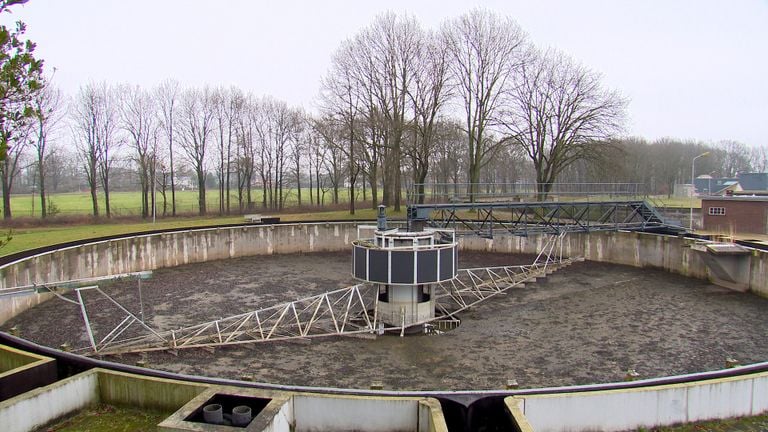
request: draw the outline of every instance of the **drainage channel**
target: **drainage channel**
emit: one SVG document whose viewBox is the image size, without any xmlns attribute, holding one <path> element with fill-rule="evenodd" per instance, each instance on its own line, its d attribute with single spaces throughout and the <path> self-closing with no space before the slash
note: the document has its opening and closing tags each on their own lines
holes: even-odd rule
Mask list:
<svg viewBox="0 0 768 432">
<path fill-rule="evenodd" d="M 456 400 L 438 396 L 446 423 L 450 432 L 485 432 L 518 431 L 518 427 L 507 410 L 504 401 L 504 396 L 488 396 L 476 400 L 468 405 Z"/>
</svg>

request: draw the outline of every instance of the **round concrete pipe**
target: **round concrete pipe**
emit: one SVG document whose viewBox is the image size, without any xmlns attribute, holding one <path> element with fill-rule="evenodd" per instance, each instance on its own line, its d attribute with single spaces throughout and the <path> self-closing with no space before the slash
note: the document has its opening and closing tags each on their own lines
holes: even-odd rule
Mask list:
<svg viewBox="0 0 768 432">
<path fill-rule="evenodd" d="M 205 423 L 214 424 L 223 424 L 223 412 L 221 404 L 209 404 L 203 407 L 203 416 Z"/>
<path fill-rule="evenodd" d="M 251 422 L 252 418 L 252 412 L 250 407 L 244 405 L 240 405 L 233 408 L 232 415 L 232 422 L 233 426 L 247 426 Z"/>
</svg>

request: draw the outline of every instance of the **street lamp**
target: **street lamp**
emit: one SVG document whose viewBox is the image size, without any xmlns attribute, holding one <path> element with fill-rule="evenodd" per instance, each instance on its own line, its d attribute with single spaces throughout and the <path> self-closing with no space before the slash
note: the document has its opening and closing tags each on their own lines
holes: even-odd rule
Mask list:
<svg viewBox="0 0 768 432">
<path fill-rule="evenodd" d="M 693 232 L 693 211 L 695 191 L 696 190 L 695 185 L 695 175 L 694 177 L 695 169 L 695 161 L 699 158 L 709 155 L 710 154 L 709 150 L 693 158 L 692 163 L 691 182 L 692 190 L 690 206 L 690 212 L 689 229 Z"/>
</svg>

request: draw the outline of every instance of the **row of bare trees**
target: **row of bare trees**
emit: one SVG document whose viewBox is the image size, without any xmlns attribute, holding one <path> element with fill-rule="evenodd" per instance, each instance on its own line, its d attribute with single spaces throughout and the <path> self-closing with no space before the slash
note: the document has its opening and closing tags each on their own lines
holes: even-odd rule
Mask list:
<svg viewBox="0 0 768 432">
<path fill-rule="evenodd" d="M 63 106 L 61 94 L 52 88 L 38 94 L 37 105 L 41 115 L 30 131 L 28 146 L 12 145 L 9 160 L 20 160 L 39 187 L 41 203 L 46 204 L 47 183 L 62 184 L 62 177 L 87 175 L 92 193 L 94 214 L 107 203 L 97 201 L 106 187 L 112 189 L 112 168 L 135 171 L 135 189 L 142 190 L 141 213 L 148 217 L 156 207 L 153 191 L 158 190 L 157 210 L 163 215 L 174 214 L 173 179 L 191 172 L 195 180 L 206 179 L 220 189 L 218 207 L 220 213 L 245 211 L 254 206 L 276 209 L 284 207 L 290 193 L 295 203 L 317 205 L 330 202 L 350 201 L 341 192 L 350 193 L 354 186 L 356 200 L 375 204 L 376 191 L 382 184 L 380 148 L 347 139 L 341 123 L 327 117 L 313 117 L 272 98 L 257 98 L 235 89 L 185 89 L 169 80 L 150 92 L 134 86 L 87 85 L 66 111 L 54 108 Z M 617 179 L 649 185 L 649 192 L 672 193 L 674 184 L 690 180 L 690 159 L 707 150 L 712 155 L 699 161 L 696 173 L 727 177 L 746 171 L 766 170 L 766 149 L 729 141 L 713 144 L 666 139 L 650 142 L 633 137 L 600 144 L 603 151 L 593 157 L 579 160 L 560 173 L 560 182 L 613 182 Z M 466 133 L 459 122 L 439 119 L 432 124 L 434 147 L 418 146 L 419 131 L 411 128 L 403 141 L 403 155 L 398 169 L 408 186 L 420 180 L 435 183 L 465 183 L 468 176 L 469 156 Z M 501 145 L 482 169 L 480 183 L 532 182 L 537 176 L 533 163 L 514 146 Z M 50 135 L 54 136 L 53 144 L 70 134 L 78 138 L 78 157 L 67 157 L 69 149 L 50 145 Z M 205 200 L 206 180 L 198 183 L 201 202 Z M 360 124 L 353 125 L 355 134 L 366 131 Z M 114 104 L 109 115 L 109 101 Z"/>
<path fill-rule="evenodd" d="M 253 205 L 254 176 L 258 176 L 263 187 L 262 206 L 279 210 L 284 206 L 288 189 L 286 185 L 288 175 L 296 176 L 298 184 L 307 157 L 304 151 L 308 121 L 304 113 L 272 98 L 257 98 L 236 88 L 182 88 L 177 82 L 168 80 L 150 92 L 137 86 L 110 86 L 105 83 L 87 85 L 81 89 L 71 108 L 73 129 L 77 135 L 75 140 L 90 188 L 94 216 L 99 214 L 97 187 L 102 186 L 106 216 L 110 217 L 109 188 L 109 172 L 118 159 L 128 157 L 137 170 L 141 195 L 142 216 L 148 217 L 156 207 L 155 189 L 161 196 L 163 214 L 176 214 L 176 171 L 180 162 L 191 168 L 197 183 L 199 214 L 206 214 L 208 206 L 206 195 L 206 179 L 212 174 L 216 175 L 219 192 L 218 210 L 220 214 L 231 213 L 235 204 L 240 212 Z M 233 195 L 238 201 L 233 205 Z"/>
<path fill-rule="evenodd" d="M 46 208 L 46 182 L 75 148 L 81 172 L 85 174 L 95 216 L 113 214 L 110 196 L 115 169 L 135 171 L 143 216 L 178 214 L 176 195 L 182 171 L 191 171 L 196 184 L 199 214 L 208 212 L 206 185 L 215 178 L 219 214 L 248 211 L 255 206 L 280 211 L 291 198 L 300 205 L 348 202 L 352 214 L 359 200 L 373 206 L 382 203 L 400 209 L 403 189 L 416 185 L 415 199 L 424 199 L 423 183 L 470 183 L 473 197 L 480 183 L 513 183 L 521 180 L 537 182 L 542 199 L 557 181 L 643 181 L 660 190 L 671 190 L 671 183 L 685 178 L 686 153 L 700 151 L 703 145 L 676 141 L 648 143 L 640 139 L 617 139 L 624 122 L 627 101 L 617 92 L 603 87 L 600 76 L 559 51 L 537 49 L 514 20 L 480 8 L 444 22 L 438 29 L 426 29 L 412 16 L 388 13 L 377 16 L 371 24 L 340 44 L 322 81 L 315 115 L 271 97 L 258 97 L 235 87 L 188 88 L 168 79 L 153 89 L 105 83 L 87 83 L 69 100 L 48 83 L 36 96 L 36 121 L 17 139 L 6 162 L 13 162 L 6 191 L 4 178 L 5 216 L 11 215 L 9 198 L 13 176 L 33 166 L 44 216 Z M 717 148 L 723 173 L 759 167 L 755 163 L 744 163 L 742 143 L 724 143 Z M 654 172 L 648 173 L 649 155 L 660 155 Z"/>
<path fill-rule="evenodd" d="M 465 142 L 465 180 L 472 185 L 471 196 L 487 165 L 501 152 L 511 152 L 526 156 L 533 166 L 543 198 L 565 168 L 576 161 L 592 157 L 606 141 L 622 130 L 626 101 L 616 92 L 604 89 L 598 75 L 560 52 L 537 49 L 513 20 L 481 9 L 476 10 L 445 22 L 438 31 L 424 30 L 413 17 L 389 13 L 378 16 L 373 23 L 342 44 L 333 57 L 331 69 L 322 83 L 321 107 L 324 121 L 332 124 L 337 147 L 343 148 L 350 165 L 348 183 L 354 187 L 359 172 L 373 180 L 381 170 L 383 203 L 400 207 L 401 169 L 407 158 L 413 184 L 423 184 L 429 173 L 431 160 L 440 141 L 445 139 L 446 125 L 458 126 Z M 417 190 L 417 196 L 423 197 L 423 190 Z M 378 191 L 371 191 L 376 201 Z"/>
<path fill-rule="evenodd" d="M 714 178 L 736 178 L 741 173 L 759 172 L 763 173 L 768 172 L 768 146 L 755 146 L 751 147 L 733 140 L 725 140 L 714 143 L 708 143 L 668 138 L 664 138 L 651 141 L 636 137 L 615 139 L 607 145 L 602 154 L 589 161 L 581 161 L 571 166 L 561 177 L 564 182 L 611 182 L 618 178 L 645 185 L 649 193 L 658 195 L 665 194 L 671 196 L 676 184 L 690 183 L 693 158 L 706 152 L 710 153 L 696 162 L 694 176 L 708 175 Z"/>
</svg>

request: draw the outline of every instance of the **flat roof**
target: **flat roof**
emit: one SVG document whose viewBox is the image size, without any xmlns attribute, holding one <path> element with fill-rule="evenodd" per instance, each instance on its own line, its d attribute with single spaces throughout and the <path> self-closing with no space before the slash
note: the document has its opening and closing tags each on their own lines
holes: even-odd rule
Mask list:
<svg viewBox="0 0 768 432">
<path fill-rule="evenodd" d="M 702 202 L 707 201 L 745 201 L 764 202 L 768 202 L 768 196 L 726 196 L 722 197 L 701 197 Z"/>
</svg>

